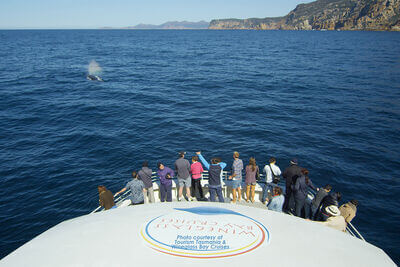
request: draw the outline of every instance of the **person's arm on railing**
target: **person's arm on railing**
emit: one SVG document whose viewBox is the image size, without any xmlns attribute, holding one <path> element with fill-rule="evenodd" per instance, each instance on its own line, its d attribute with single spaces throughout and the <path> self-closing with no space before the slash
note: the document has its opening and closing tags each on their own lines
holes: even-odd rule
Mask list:
<svg viewBox="0 0 400 267">
<path fill-rule="evenodd" d="M 116 193 L 115 193 L 114 197 L 126 191 L 128 189 L 124 187 L 123 189 L 122 189 Z"/>
</svg>

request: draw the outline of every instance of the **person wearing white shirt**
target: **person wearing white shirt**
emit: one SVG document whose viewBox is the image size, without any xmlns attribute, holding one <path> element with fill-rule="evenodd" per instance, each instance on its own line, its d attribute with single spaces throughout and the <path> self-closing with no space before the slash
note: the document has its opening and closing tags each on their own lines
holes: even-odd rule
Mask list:
<svg viewBox="0 0 400 267">
<path fill-rule="evenodd" d="M 262 199 L 263 203 L 265 203 L 267 196 L 268 192 L 270 194 L 272 193 L 274 176 L 278 176 L 281 175 L 281 171 L 279 167 L 276 164 L 276 159 L 273 157 L 271 157 L 269 161 L 269 165 L 265 165 L 264 169 L 265 177 L 266 180 L 265 181 L 266 183 L 264 187 Z"/>
</svg>

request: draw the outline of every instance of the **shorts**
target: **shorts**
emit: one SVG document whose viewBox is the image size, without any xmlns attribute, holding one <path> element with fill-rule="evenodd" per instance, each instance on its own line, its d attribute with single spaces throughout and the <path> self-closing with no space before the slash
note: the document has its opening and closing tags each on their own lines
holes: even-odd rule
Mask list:
<svg viewBox="0 0 400 267">
<path fill-rule="evenodd" d="M 232 189 L 236 189 L 240 187 L 241 187 L 241 180 L 229 180 L 229 183 L 228 183 L 231 188 L 232 186 Z"/>
<path fill-rule="evenodd" d="M 189 177 L 185 179 L 179 178 L 178 179 L 179 188 L 180 187 L 191 187 L 191 178 L 189 175 Z"/>
</svg>

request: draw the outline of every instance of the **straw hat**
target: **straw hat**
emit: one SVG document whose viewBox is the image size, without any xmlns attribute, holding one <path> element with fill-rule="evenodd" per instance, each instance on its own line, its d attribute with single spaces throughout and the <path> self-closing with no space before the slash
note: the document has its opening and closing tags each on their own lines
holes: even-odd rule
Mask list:
<svg viewBox="0 0 400 267">
<path fill-rule="evenodd" d="M 337 206 L 333 205 L 326 207 L 325 210 L 327 213 L 328 214 L 332 216 L 339 216 L 340 214 L 340 212 Z"/>
</svg>

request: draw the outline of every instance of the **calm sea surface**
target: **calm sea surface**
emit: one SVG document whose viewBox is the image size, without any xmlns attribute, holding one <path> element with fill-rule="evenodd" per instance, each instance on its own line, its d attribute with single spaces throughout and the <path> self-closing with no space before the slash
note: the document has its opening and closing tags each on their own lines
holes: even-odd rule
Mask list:
<svg viewBox="0 0 400 267">
<path fill-rule="evenodd" d="M 98 205 L 97 185 L 104 184 L 114 192 L 122 188 L 130 178 L 130 172 L 140 167 L 143 160 L 148 160 L 154 170 L 159 159 L 172 166 L 179 150 L 186 150 L 189 156 L 200 149 L 207 158 L 217 154 L 231 165 L 232 151 L 238 150 L 246 163 L 250 156 L 255 156 L 259 165 L 264 165 L 270 156 L 276 156 L 279 167 L 286 168 L 291 157 L 297 157 L 301 165 L 310 170 L 310 177 L 316 185 L 332 184 L 335 191 L 342 192 L 344 200 L 359 199 L 360 206 L 354 223 L 369 242 L 382 248 L 399 264 L 400 256 L 400 33 L 379 32 L 237 31 L 173 31 L 84 30 L 0 31 L 0 183 L 2 191 L 0 198 L 0 259 L 49 228 L 65 220 L 89 213 Z M 104 83 L 86 81 L 88 63 L 95 59 L 101 66 Z"/>
</svg>

